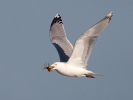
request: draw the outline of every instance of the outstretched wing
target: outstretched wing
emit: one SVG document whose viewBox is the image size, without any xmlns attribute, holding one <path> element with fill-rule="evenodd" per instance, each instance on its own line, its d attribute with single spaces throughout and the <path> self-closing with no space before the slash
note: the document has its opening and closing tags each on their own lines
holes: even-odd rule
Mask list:
<svg viewBox="0 0 133 100">
<path fill-rule="evenodd" d="M 67 62 L 69 58 L 71 55 L 73 48 L 72 44 L 70 43 L 66 36 L 66 35 L 63 23 L 60 15 L 58 14 L 57 13 L 53 20 L 50 27 L 50 39 L 53 45 L 54 45 L 58 52 L 60 59 L 61 62 Z"/>
<path fill-rule="evenodd" d="M 75 66 L 77 65 L 86 68 L 87 63 L 90 55 L 91 53 L 92 47 L 94 43 L 98 37 L 108 24 L 110 21 L 113 15 L 112 11 L 111 13 L 110 13 L 97 23 L 89 29 L 78 38 L 75 43 L 74 49 L 70 58 L 67 63 L 70 63 L 75 65 Z"/>
</svg>

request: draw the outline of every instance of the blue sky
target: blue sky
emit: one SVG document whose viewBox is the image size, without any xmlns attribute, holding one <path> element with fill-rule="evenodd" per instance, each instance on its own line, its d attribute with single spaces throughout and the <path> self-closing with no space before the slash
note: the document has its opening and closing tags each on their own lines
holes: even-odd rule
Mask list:
<svg viewBox="0 0 133 100">
<path fill-rule="evenodd" d="M 133 97 L 133 55 L 132 50 L 133 52 L 133 30 L 132 26 L 133 22 L 133 1 L 131 0 L 126 1 L 122 0 L 113 1 L 111 0 L 105 1 L 107 0 L 78 0 L 80 1 L 75 0 L 71 1 L 59 0 L 54 1 L 50 0 L 1 0 L 0 3 L 0 100 L 54 100 L 92 100 L 131 100 Z M 68 39 L 74 44 L 75 40 L 85 31 L 101 19 L 113 10 L 114 15 L 111 21 L 108 26 L 97 40 L 95 44 L 90 58 L 88 64 L 88 69 L 93 71 L 105 75 L 102 77 L 97 77 L 94 79 L 90 79 L 83 77 L 79 78 L 75 78 L 67 77 L 59 75 L 56 71 L 50 73 L 46 70 L 42 70 L 43 64 L 48 62 L 51 63 L 59 61 L 59 57 L 57 51 L 51 43 L 49 39 L 49 27 L 54 16 L 58 13 L 62 16 L 63 21 L 67 35 Z"/>
</svg>

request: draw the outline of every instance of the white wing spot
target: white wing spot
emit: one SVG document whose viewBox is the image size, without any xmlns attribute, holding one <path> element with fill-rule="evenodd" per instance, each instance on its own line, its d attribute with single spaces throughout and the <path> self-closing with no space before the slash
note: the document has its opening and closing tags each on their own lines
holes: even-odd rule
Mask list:
<svg viewBox="0 0 133 100">
<path fill-rule="evenodd" d="M 55 18 L 59 18 L 61 16 L 57 13 L 55 17 Z"/>
</svg>

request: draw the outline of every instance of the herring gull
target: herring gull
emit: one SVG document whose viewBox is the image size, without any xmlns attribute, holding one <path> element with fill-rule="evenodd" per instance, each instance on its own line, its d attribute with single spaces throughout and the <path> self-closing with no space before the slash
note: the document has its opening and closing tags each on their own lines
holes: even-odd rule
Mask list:
<svg viewBox="0 0 133 100">
<path fill-rule="evenodd" d="M 74 48 L 67 38 L 66 35 L 63 24 L 61 17 L 59 14 L 56 14 L 56 15 L 53 20 L 50 27 L 50 37 L 51 41 L 57 50 L 59 54 L 60 60 L 60 62 L 54 62 L 56 63 L 46 65 L 45 68 L 50 72 L 55 69 L 56 71 L 62 75 L 72 77 L 79 77 L 84 76 L 90 78 L 96 78 L 93 76 L 102 76 L 101 74 L 95 73 L 89 70 L 87 70 L 87 63 L 91 53 L 92 49 L 92 47 L 98 37 L 99 36 L 100 36 L 102 32 L 108 24 L 110 21 L 113 15 L 113 12 L 111 12 L 102 19 L 94 25 L 89 29 L 82 34 L 76 41 L 74 47 Z"/>
</svg>

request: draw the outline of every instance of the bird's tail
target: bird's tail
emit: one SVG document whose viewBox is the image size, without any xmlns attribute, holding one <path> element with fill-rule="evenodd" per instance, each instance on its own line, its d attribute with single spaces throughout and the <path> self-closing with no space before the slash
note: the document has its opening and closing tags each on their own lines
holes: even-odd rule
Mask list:
<svg viewBox="0 0 133 100">
<path fill-rule="evenodd" d="M 102 74 L 94 73 L 91 75 L 98 76 L 104 76 Z"/>
</svg>

